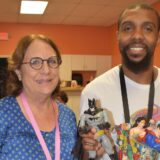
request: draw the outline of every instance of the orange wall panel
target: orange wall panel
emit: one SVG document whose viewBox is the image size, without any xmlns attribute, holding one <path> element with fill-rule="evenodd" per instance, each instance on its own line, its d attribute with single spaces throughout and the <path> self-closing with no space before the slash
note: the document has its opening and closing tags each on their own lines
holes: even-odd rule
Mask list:
<svg viewBox="0 0 160 160">
<path fill-rule="evenodd" d="M 36 33 L 34 34 L 44 34 L 52 38 L 59 48 L 62 54 L 91 54 L 108 55 L 112 55 L 112 66 L 118 65 L 121 61 L 121 57 L 119 51 L 116 34 L 117 28 L 115 23 L 113 26 L 107 27 L 83 26 L 60 25 L 34 24 L 25 24 L 5 23 L 0 23 L 0 32 L 8 32 L 10 37 L 8 41 L 0 41 L 0 55 L 9 55 L 12 53 L 18 42 L 24 35 Z M 154 64 L 160 67 L 160 42 L 157 46 L 155 53 Z M 160 10 L 160 2 L 158 2 L 154 4 L 154 6 L 157 10 Z"/>
<path fill-rule="evenodd" d="M 95 27 L 81 26 L 53 25 L 33 24 L 19 24 L 5 23 L 1 23 L 0 26 L 0 32 L 8 32 L 10 37 L 8 41 L 0 41 L 0 54 L 11 54 L 18 42 L 24 35 L 31 34 L 44 34 L 48 36 L 53 39 L 58 46 L 62 54 L 111 54 L 108 45 L 107 47 L 108 41 L 108 32 L 106 27 Z"/>
</svg>

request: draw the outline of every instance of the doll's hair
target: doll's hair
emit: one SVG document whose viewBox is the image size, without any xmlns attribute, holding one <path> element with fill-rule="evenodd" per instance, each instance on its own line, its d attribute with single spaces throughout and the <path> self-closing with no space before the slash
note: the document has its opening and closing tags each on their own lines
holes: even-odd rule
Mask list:
<svg viewBox="0 0 160 160">
<path fill-rule="evenodd" d="M 146 118 L 144 117 L 138 117 L 135 121 L 135 122 L 132 127 L 133 129 L 133 127 L 137 127 L 140 122 L 144 120 L 145 122 L 145 126 L 143 127 L 146 127 Z"/>
<path fill-rule="evenodd" d="M 157 121 L 156 126 L 156 127 L 160 129 L 160 121 Z"/>
</svg>

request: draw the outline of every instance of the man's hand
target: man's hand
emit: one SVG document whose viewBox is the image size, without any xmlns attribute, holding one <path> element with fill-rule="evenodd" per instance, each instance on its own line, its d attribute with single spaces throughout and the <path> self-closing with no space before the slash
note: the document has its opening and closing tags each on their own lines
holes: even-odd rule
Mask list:
<svg viewBox="0 0 160 160">
<path fill-rule="evenodd" d="M 85 152 L 92 151 L 96 151 L 97 158 L 102 157 L 105 152 L 104 148 L 102 147 L 101 143 L 99 143 L 96 139 L 96 135 L 95 137 L 96 133 L 96 129 L 94 128 L 92 128 L 87 134 L 83 134 L 79 135 L 82 137 L 82 142 L 83 148 Z"/>
</svg>

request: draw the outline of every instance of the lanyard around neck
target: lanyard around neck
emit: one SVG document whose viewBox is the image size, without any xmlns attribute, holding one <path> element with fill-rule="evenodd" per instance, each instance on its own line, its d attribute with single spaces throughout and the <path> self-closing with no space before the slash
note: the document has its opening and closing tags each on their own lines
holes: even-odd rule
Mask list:
<svg viewBox="0 0 160 160">
<path fill-rule="evenodd" d="M 34 130 L 39 141 L 44 152 L 47 159 L 48 160 L 52 160 L 51 155 L 48 149 L 43 137 L 39 128 L 36 121 L 30 108 L 25 95 L 23 92 L 20 95 L 20 97 L 22 101 L 24 108 L 29 118 L 33 128 L 34 128 Z M 56 124 L 55 141 L 55 160 L 60 160 L 60 134 L 58 120 L 58 112 L 57 108 L 58 109 L 56 105 L 54 103 L 53 106 L 56 112 Z"/>
<path fill-rule="evenodd" d="M 130 115 L 129 111 L 128 98 L 127 93 L 125 80 L 124 75 L 124 73 L 121 65 L 120 68 L 119 74 L 120 78 L 121 92 L 123 105 L 124 113 L 125 121 L 126 123 L 130 123 Z M 148 104 L 147 122 L 149 122 L 149 121 L 152 117 L 153 112 L 154 98 L 155 89 L 154 82 L 154 74 L 153 72 L 152 79 L 150 85 L 149 95 Z"/>
</svg>

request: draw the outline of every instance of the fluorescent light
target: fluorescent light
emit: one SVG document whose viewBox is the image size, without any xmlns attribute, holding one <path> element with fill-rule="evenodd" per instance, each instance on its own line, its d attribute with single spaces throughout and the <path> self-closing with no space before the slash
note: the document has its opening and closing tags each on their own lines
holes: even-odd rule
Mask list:
<svg viewBox="0 0 160 160">
<path fill-rule="evenodd" d="M 21 6 L 20 13 L 23 14 L 43 14 L 46 7 L 48 3 L 48 1 L 32 1 L 22 0 L 21 2 Z"/>
</svg>

